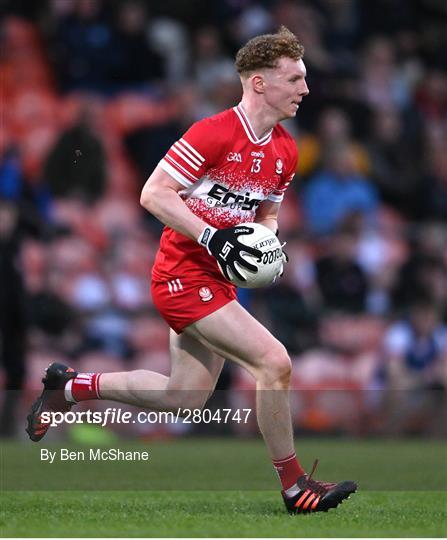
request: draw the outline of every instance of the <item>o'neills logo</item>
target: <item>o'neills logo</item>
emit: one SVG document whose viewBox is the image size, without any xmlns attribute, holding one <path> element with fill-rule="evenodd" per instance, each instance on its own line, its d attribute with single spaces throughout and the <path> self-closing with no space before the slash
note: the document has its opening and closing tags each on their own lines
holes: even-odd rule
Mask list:
<svg viewBox="0 0 447 540">
<path fill-rule="evenodd" d="M 199 296 L 203 302 L 206 302 L 210 301 L 213 297 L 214 296 L 210 288 L 203 286 L 205 287 L 200 287 L 199 291 L 198 292 Z"/>
</svg>

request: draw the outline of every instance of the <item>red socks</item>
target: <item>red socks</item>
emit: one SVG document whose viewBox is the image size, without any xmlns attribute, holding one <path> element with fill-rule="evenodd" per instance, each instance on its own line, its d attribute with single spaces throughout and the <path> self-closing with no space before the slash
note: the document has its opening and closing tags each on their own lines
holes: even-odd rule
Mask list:
<svg viewBox="0 0 447 540">
<path fill-rule="evenodd" d="M 101 373 L 79 373 L 75 378 L 68 381 L 65 387 L 65 400 L 72 402 L 76 402 L 95 399 L 100 399 L 99 388 L 99 380 Z"/>
<path fill-rule="evenodd" d="M 272 460 L 274 468 L 275 468 L 281 482 L 283 490 L 285 491 L 295 485 L 298 478 L 299 477 L 305 474 L 305 472 L 300 465 L 296 457 L 295 452 L 293 454 L 283 459 L 279 460 Z"/>
</svg>

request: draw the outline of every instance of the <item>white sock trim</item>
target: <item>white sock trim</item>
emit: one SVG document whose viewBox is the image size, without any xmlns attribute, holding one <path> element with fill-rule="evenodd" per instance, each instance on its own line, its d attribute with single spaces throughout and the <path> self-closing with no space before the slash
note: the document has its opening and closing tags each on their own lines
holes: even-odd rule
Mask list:
<svg viewBox="0 0 447 540">
<path fill-rule="evenodd" d="M 273 460 L 273 464 L 276 465 L 278 465 L 285 462 L 289 461 L 294 458 L 296 458 L 296 453 L 294 453 L 290 455 L 290 456 L 280 460 Z"/>
<path fill-rule="evenodd" d="M 298 484 L 294 484 L 294 485 L 286 490 L 285 491 L 285 495 L 288 497 L 292 497 L 299 493 L 300 490 L 297 485 Z"/>
<path fill-rule="evenodd" d="M 96 385 L 95 387 L 96 391 L 97 399 L 102 399 L 99 392 L 99 380 L 102 374 L 103 373 L 97 373 L 96 378 Z"/>
<path fill-rule="evenodd" d="M 73 379 L 71 379 L 65 384 L 64 395 L 65 399 L 69 402 L 76 403 L 76 401 L 73 397 L 72 392 L 72 387 Z"/>
</svg>

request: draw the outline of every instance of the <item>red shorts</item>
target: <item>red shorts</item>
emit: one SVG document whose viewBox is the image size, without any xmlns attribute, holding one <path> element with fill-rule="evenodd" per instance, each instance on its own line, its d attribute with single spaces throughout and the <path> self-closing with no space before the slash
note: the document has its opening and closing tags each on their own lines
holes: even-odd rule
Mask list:
<svg viewBox="0 0 447 540">
<path fill-rule="evenodd" d="M 151 294 L 155 306 L 171 328 L 178 334 L 187 326 L 214 312 L 231 301 L 237 299 L 237 292 L 236 287 L 229 283 L 214 278 L 208 274 L 200 272 L 188 272 L 186 276 L 165 281 L 157 280 L 153 278 L 151 284 Z"/>
</svg>

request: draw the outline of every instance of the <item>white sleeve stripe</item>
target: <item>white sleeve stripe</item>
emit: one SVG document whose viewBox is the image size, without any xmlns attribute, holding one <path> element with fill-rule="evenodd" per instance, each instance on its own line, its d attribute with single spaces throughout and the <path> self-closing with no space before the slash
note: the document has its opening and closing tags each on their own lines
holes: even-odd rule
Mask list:
<svg viewBox="0 0 447 540">
<path fill-rule="evenodd" d="M 174 146 L 172 146 L 171 149 L 174 152 L 181 158 L 190 166 L 195 170 L 198 171 L 199 169 L 199 167 L 192 162 L 185 154 Z"/>
<path fill-rule="evenodd" d="M 179 163 L 170 156 L 166 155 L 164 159 L 168 161 L 174 168 L 178 168 L 179 169 L 183 172 L 186 177 L 194 183 L 194 182 L 199 180 L 199 178 L 195 176 L 186 169 L 179 164 Z"/>
<path fill-rule="evenodd" d="M 173 178 L 181 184 L 186 187 L 189 187 L 194 184 L 188 180 L 175 169 L 164 160 L 166 159 L 161 159 L 160 164 L 161 168 L 166 172 Z"/>
<path fill-rule="evenodd" d="M 175 146 L 182 152 L 185 154 L 199 167 L 203 164 L 197 158 L 185 147 L 184 147 L 180 141 L 178 141 L 173 145 Z"/>
<path fill-rule="evenodd" d="M 284 194 L 280 195 L 271 194 L 266 198 L 269 200 L 273 202 L 282 202 L 282 201 L 284 198 Z"/>
<path fill-rule="evenodd" d="M 293 179 L 295 175 L 295 173 L 294 173 L 290 175 L 287 179 L 290 183 Z"/>
<path fill-rule="evenodd" d="M 182 137 L 179 141 L 183 143 L 192 153 L 196 155 L 199 160 L 203 162 L 205 161 L 205 158 L 196 150 L 185 140 Z"/>
</svg>

